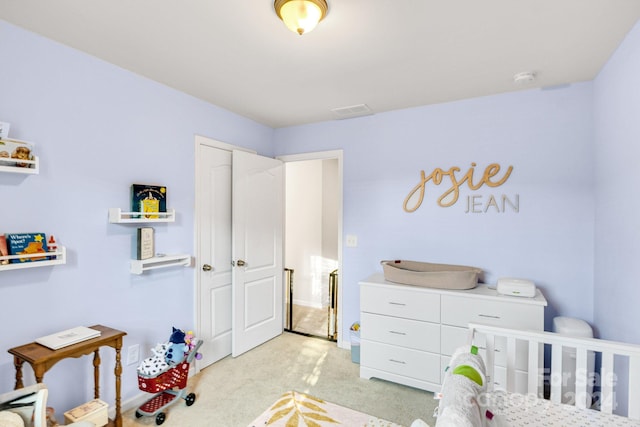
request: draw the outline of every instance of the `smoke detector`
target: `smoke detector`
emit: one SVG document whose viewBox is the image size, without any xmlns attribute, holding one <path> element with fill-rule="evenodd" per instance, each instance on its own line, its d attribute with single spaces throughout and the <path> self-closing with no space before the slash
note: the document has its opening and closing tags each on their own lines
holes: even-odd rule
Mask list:
<svg viewBox="0 0 640 427">
<path fill-rule="evenodd" d="M 536 76 L 536 73 L 531 71 L 526 71 L 528 72 L 521 72 L 514 75 L 514 83 L 519 84 L 527 84 L 535 80 Z"/>
<path fill-rule="evenodd" d="M 336 119 L 344 119 L 372 115 L 373 111 L 365 103 L 356 105 L 331 109 L 334 114 Z"/>
</svg>

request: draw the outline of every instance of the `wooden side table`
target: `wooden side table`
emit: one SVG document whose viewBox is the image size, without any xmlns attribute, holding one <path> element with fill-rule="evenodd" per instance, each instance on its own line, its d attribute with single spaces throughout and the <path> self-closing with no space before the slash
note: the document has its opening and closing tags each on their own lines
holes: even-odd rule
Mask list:
<svg viewBox="0 0 640 427">
<path fill-rule="evenodd" d="M 16 371 L 16 378 L 15 389 L 23 388 L 22 375 L 22 367 L 24 362 L 29 363 L 33 369 L 37 383 L 41 383 L 45 373 L 59 361 L 68 358 L 76 358 L 94 353 L 93 361 L 94 371 L 94 398 L 99 398 L 99 368 L 101 360 L 99 353 L 100 347 L 107 346 L 115 349 L 115 413 L 114 426 L 122 427 L 121 406 L 121 377 L 122 371 L 121 358 L 122 338 L 127 333 L 101 325 L 95 325 L 90 328 L 101 331 L 101 336 L 55 350 L 50 349 L 34 342 L 9 349 L 8 352 L 14 356 L 14 364 Z"/>
</svg>

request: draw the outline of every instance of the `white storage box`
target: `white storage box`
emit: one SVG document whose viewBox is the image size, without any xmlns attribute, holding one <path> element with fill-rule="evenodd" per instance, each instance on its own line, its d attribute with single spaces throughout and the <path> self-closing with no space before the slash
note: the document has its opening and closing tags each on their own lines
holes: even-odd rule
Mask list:
<svg viewBox="0 0 640 427">
<path fill-rule="evenodd" d="M 536 288 L 534 283 L 530 280 L 514 278 L 499 278 L 497 282 L 497 292 L 501 294 L 508 295 L 523 297 L 527 297 L 531 298 L 535 296 L 536 292 Z"/>
<path fill-rule="evenodd" d="M 108 404 L 100 399 L 95 399 L 64 413 L 65 421 L 67 423 L 73 423 L 81 421 L 88 421 L 94 423 L 97 427 L 101 427 L 107 425 L 109 421 L 108 418 Z"/>
</svg>

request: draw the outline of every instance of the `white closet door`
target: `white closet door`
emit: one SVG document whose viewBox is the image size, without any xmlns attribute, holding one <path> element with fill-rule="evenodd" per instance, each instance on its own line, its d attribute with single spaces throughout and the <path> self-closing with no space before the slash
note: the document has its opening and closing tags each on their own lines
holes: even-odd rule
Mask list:
<svg viewBox="0 0 640 427">
<path fill-rule="evenodd" d="M 196 303 L 198 321 L 197 336 L 204 341 L 200 351 L 203 357 L 196 362 L 199 370 L 219 360 L 231 353 L 232 303 L 231 283 L 232 279 L 231 250 L 231 185 L 232 151 L 213 147 L 201 143 L 198 147 L 197 200 L 198 224 L 198 245 L 199 251 L 197 265 L 199 278 Z"/>
<path fill-rule="evenodd" d="M 234 263 L 232 293 L 233 303 L 232 326 L 232 356 L 237 356 L 283 333 L 283 261 L 282 244 L 284 212 L 284 191 L 283 166 L 282 161 L 234 150 L 232 161 L 232 258 Z"/>
</svg>

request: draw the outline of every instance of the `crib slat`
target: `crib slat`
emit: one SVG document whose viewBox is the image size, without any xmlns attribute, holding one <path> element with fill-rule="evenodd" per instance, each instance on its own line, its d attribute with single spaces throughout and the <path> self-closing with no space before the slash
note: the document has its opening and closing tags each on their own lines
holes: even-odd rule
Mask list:
<svg viewBox="0 0 640 427">
<path fill-rule="evenodd" d="M 506 387 L 509 392 L 515 392 L 516 390 L 516 339 L 512 337 L 508 337 L 507 341 L 506 380 Z"/>
<path fill-rule="evenodd" d="M 495 343 L 495 339 L 494 335 L 487 334 L 485 335 L 486 341 L 485 345 L 486 351 L 486 363 L 488 387 L 489 391 L 493 391 L 495 378 L 494 371 L 494 359 Z"/>
<path fill-rule="evenodd" d="M 560 344 L 552 344 L 551 361 L 551 375 L 550 400 L 555 403 L 561 403 L 562 385 L 562 356 L 563 346 Z"/>
<path fill-rule="evenodd" d="M 540 385 L 542 377 L 539 369 L 540 353 L 540 344 L 536 341 L 530 340 L 528 344 L 528 373 L 527 378 L 528 382 L 527 387 L 527 392 L 536 396 L 539 396 Z"/>
<path fill-rule="evenodd" d="M 611 414 L 613 410 L 613 405 L 615 396 L 613 393 L 614 373 L 613 371 L 614 353 L 610 352 L 606 352 L 602 351 L 601 385 L 601 412 Z"/>
<path fill-rule="evenodd" d="M 632 419 L 640 420 L 640 405 L 636 404 L 640 401 L 640 382 L 637 380 L 640 379 L 640 356 L 633 356 L 629 358 L 629 395 L 628 406 L 629 410 L 628 417 Z"/>
<path fill-rule="evenodd" d="M 587 349 L 584 347 L 576 347 L 576 370 L 574 374 L 575 382 L 575 405 L 577 408 L 584 409 L 591 406 L 587 399 L 591 397 L 587 395 L 588 372 L 587 371 Z"/>
</svg>

